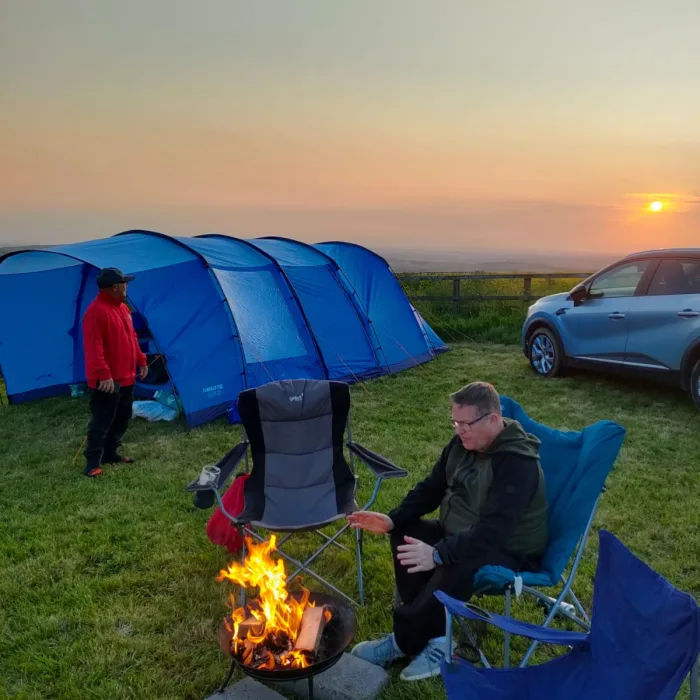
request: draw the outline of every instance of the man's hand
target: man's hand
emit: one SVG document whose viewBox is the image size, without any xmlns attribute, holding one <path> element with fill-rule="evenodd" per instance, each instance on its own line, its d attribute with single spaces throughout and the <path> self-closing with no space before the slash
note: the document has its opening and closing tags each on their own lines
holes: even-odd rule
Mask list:
<svg viewBox="0 0 700 700">
<path fill-rule="evenodd" d="M 144 366 L 139 367 L 138 375 L 139 379 L 143 381 L 146 377 L 148 373 L 148 366 L 144 365 Z"/>
<path fill-rule="evenodd" d="M 114 393 L 114 382 L 112 378 L 99 382 L 98 386 L 98 390 L 107 393 Z"/>
<path fill-rule="evenodd" d="M 397 546 L 397 557 L 401 564 L 408 567 L 408 573 L 413 573 L 433 570 L 436 566 L 433 557 L 434 547 L 427 544 L 419 540 L 406 536 L 403 538 L 407 544 Z"/>
<path fill-rule="evenodd" d="M 346 518 L 352 529 L 362 529 L 377 534 L 383 534 L 393 530 L 394 524 L 389 516 L 377 512 L 367 511 L 360 511 L 349 514 Z"/>
</svg>

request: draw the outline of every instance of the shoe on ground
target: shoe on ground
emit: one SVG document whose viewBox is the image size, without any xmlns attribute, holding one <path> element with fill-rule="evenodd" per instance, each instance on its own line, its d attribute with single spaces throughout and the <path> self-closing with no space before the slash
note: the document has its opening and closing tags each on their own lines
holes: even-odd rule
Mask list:
<svg viewBox="0 0 700 700">
<path fill-rule="evenodd" d="M 353 647 L 350 653 L 355 656 L 374 665 L 386 668 L 396 661 L 404 657 L 404 655 L 398 648 L 394 640 L 394 635 L 393 634 L 387 634 L 378 639 L 369 641 L 361 642 Z"/>
<path fill-rule="evenodd" d="M 94 467 L 94 468 L 84 470 L 84 475 L 87 477 L 96 477 L 102 475 L 103 473 L 102 469 L 98 467 Z"/>
<path fill-rule="evenodd" d="M 402 671 L 400 675 L 401 680 L 406 681 L 415 681 L 427 679 L 441 674 L 441 664 L 445 657 L 445 637 L 430 640 L 423 651 L 412 660 Z M 454 641 L 451 648 L 454 652 Z"/>
</svg>

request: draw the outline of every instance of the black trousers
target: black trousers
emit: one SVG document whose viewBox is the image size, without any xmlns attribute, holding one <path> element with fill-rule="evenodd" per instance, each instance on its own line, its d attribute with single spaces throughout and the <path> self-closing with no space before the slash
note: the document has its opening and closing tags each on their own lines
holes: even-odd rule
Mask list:
<svg viewBox="0 0 700 700">
<path fill-rule="evenodd" d="M 446 635 L 446 618 L 443 605 L 432 594 L 440 589 L 449 595 L 466 602 L 473 596 L 474 577 L 479 569 L 487 564 L 516 568 L 518 563 L 508 554 L 495 551 L 479 559 L 466 559 L 455 566 L 440 565 L 428 572 L 407 573 L 407 568 L 397 560 L 397 547 L 404 543 L 404 536 L 410 536 L 433 546 L 446 535 L 444 531 L 436 520 L 421 520 L 401 530 L 391 533 L 391 545 L 397 590 L 402 603 L 393 612 L 393 629 L 397 645 L 407 656 L 414 656 L 420 653 L 431 639 Z"/>
<path fill-rule="evenodd" d="M 91 418 L 88 425 L 86 449 L 84 453 L 86 460 L 85 472 L 99 466 L 104 461 L 117 460 L 118 451 L 132 415 L 133 386 L 121 387 L 113 393 L 107 393 L 93 389 L 91 393 L 90 406 Z"/>
</svg>

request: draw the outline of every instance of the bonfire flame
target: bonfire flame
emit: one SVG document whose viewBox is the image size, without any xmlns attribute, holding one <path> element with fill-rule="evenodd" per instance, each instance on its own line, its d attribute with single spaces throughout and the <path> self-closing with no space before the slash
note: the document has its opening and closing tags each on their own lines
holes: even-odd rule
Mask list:
<svg viewBox="0 0 700 700">
<path fill-rule="evenodd" d="M 310 592 L 303 587 L 299 599 L 292 598 L 288 593 L 285 567 L 282 559 L 273 560 L 271 554 L 276 548 L 276 538 L 273 534 L 269 541 L 254 545 L 250 537 L 246 537 L 247 556 L 244 563 L 231 563 L 227 570 L 220 571 L 217 581 L 229 580 L 244 587 L 257 587 L 260 595 L 245 607 L 236 607 L 234 593 L 229 594 L 233 612 L 225 620 L 226 629 L 231 633 L 231 652 L 241 660 L 243 664 L 257 669 L 292 668 L 306 668 L 311 662 L 307 651 L 294 649 L 300 630 L 304 609 L 316 606 L 309 600 Z M 326 621 L 330 619 L 331 614 L 327 609 L 323 614 Z"/>
</svg>

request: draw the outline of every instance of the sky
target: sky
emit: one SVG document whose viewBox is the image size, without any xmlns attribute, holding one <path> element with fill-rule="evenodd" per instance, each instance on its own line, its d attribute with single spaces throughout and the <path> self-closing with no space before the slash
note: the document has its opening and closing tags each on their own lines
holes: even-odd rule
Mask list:
<svg viewBox="0 0 700 700">
<path fill-rule="evenodd" d="M 0 0 L 0 243 L 46 244 L 100 238 L 134 227 L 187 236 L 214 231 L 240 237 L 282 235 L 312 242 L 341 238 L 373 247 L 612 252 L 700 244 L 700 4 L 697 0 L 482 0 Z M 653 213 L 646 207 L 654 200 L 664 201 L 663 210 Z"/>
</svg>

